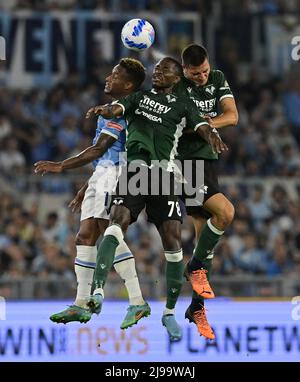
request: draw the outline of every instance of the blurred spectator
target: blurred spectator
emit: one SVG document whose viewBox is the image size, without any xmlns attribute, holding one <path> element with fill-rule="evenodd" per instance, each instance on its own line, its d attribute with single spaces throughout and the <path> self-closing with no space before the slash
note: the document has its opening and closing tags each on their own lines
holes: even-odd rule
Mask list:
<svg viewBox="0 0 300 382">
<path fill-rule="evenodd" d="M 243 238 L 249 231 L 249 225 L 247 220 L 244 220 L 236 218 L 237 219 L 234 219 L 232 228 L 232 232 L 227 241 L 233 253 L 237 253 L 241 251 L 243 247 Z"/>
<path fill-rule="evenodd" d="M 285 274 L 291 271 L 293 267 L 293 263 L 289 258 L 289 257 L 286 246 L 284 245 L 279 245 L 281 246 L 276 246 L 274 249 L 273 258 L 270 262 L 267 267 L 267 273 L 269 276 L 273 276 L 283 274 Z"/>
<path fill-rule="evenodd" d="M 254 223 L 255 228 L 258 230 L 262 227 L 262 222 L 271 217 L 271 210 L 269 206 L 269 203 L 264 194 L 264 188 L 260 185 L 255 185 L 252 191 L 252 197 L 248 204 L 249 209 Z"/>
<path fill-rule="evenodd" d="M 23 153 L 18 150 L 18 141 L 14 138 L 8 138 L 4 143 L 3 141 L 3 146 L 0 153 L 0 168 L 5 172 L 9 173 L 13 171 L 20 170 L 24 169 L 25 165 L 25 158 L 23 154 Z"/>
<path fill-rule="evenodd" d="M 299 81 L 291 80 L 289 87 L 286 92 L 283 96 L 283 100 L 288 121 L 292 124 L 292 131 L 299 145 L 300 145 L 300 86 Z"/>
<path fill-rule="evenodd" d="M 235 259 L 237 266 L 246 272 L 250 272 L 255 274 L 264 273 L 266 269 L 267 263 L 267 258 L 268 254 L 267 251 L 262 249 L 258 247 L 258 242 L 255 234 L 249 232 L 244 236 L 243 241 L 243 247 L 239 252 L 235 254 Z"/>
<path fill-rule="evenodd" d="M 62 275 L 68 278 L 72 279 L 73 275 L 71 271 L 67 268 L 67 258 L 65 254 L 61 251 L 55 242 L 45 242 L 42 248 L 42 254 L 36 257 L 36 258 L 33 262 L 32 267 L 32 271 L 35 275 L 46 277 L 50 274 L 58 275 Z"/>
<path fill-rule="evenodd" d="M 11 122 L 10 121 L 6 116 L 3 112 L 3 114 L 0 114 L 0 144 L 2 140 L 6 138 L 11 134 L 12 130 Z"/>
<path fill-rule="evenodd" d="M 64 159 L 66 154 L 73 150 L 79 142 L 81 137 L 81 133 L 79 129 L 78 130 L 77 119 L 71 114 L 69 114 L 64 116 L 63 122 L 63 126 L 59 130 L 57 134 L 57 142 L 58 148 L 60 155 L 58 156 Z"/>
<path fill-rule="evenodd" d="M 43 228 L 43 235 L 47 241 L 54 241 L 58 239 L 59 233 L 59 217 L 57 213 L 55 212 L 49 212 L 47 216 L 46 215 L 46 220 L 45 224 Z"/>
</svg>

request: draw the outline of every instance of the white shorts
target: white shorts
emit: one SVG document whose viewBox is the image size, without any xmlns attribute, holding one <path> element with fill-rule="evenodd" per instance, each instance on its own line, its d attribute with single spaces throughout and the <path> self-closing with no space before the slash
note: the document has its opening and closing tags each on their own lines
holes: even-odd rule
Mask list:
<svg viewBox="0 0 300 382">
<path fill-rule="evenodd" d="M 117 182 L 119 174 L 119 166 L 111 166 L 107 167 L 97 166 L 93 174 L 89 180 L 88 185 L 81 208 L 81 221 L 92 217 L 104 219 L 109 220 L 109 216 L 106 209 L 107 207 L 108 197 L 115 189 Z"/>
</svg>

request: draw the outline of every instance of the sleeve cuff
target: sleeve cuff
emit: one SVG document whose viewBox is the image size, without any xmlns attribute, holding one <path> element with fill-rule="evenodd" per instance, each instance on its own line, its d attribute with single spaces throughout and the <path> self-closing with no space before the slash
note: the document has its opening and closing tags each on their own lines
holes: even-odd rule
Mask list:
<svg viewBox="0 0 300 382">
<path fill-rule="evenodd" d="M 204 125 L 210 125 L 206 122 L 200 122 L 202 123 L 198 123 L 194 128 L 194 132 L 195 131 L 197 130 L 199 126 Z"/>
<path fill-rule="evenodd" d="M 220 101 L 225 98 L 230 97 L 230 98 L 234 98 L 235 97 L 231 94 L 226 94 L 222 96 L 219 98 L 219 102 Z"/>
<path fill-rule="evenodd" d="M 123 112 L 122 115 L 122 117 L 125 113 L 125 108 L 123 104 L 117 102 L 113 104 L 116 105 L 117 105 L 121 107 Z"/>
<path fill-rule="evenodd" d="M 119 137 L 111 132 L 106 130 L 102 130 L 100 136 L 102 134 L 106 134 L 111 136 L 117 140 L 118 140 Z"/>
</svg>

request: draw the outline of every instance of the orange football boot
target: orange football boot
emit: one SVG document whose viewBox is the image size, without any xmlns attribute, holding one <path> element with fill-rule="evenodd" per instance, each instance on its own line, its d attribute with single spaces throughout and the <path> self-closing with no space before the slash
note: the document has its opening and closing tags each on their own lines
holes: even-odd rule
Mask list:
<svg viewBox="0 0 300 382">
<path fill-rule="evenodd" d="M 198 295 L 204 298 L 211 299 L 215 297 L 215 295 L 208 281 L 206 274 L 207 274 L 207 270 L 203 269 L 203 268 L 193 271 L 189 271 L 187 266 L 184 273 L 187 280 L 190 281 L 193 289 Z"/>
<path fill-rule="evenodd" d="M 211 327 L 208 322 L 206 316 L 205 309 L 204 307 L 199 309 L 199 310 L 192 312 L 190 307 L 189 306 L 185 313 L 185 318 L 189 320 L 189 322 L 191 322 L 195 323 L 198 331 L 200 335 L 201 335 L 208 339 L 215 339 L 215 335 L 212 328 Z"/>
</svg>

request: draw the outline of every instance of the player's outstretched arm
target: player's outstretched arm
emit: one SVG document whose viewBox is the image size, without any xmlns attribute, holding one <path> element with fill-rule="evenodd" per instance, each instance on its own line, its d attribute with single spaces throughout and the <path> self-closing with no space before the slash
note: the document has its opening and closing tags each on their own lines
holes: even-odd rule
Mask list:
<svg viewBox="0 0 300 382">
<path fill-rule="evenodd" d="M 63 171 L 76 168 L 81 167 L 89 163 L 102 156 L 112 145 L 117 139 L 107 134 L 100 134 L 99 138 L 95 144 L 89 147 L 77 155 L 66 159 L 60 162 L 40 161 L 34 164 L 35 168 L 34 173 L 43 175 L 49 172 L 59 173 Z"/>
<path fill-rule="evenodd" d="M 227 145 L 223 142 L 217 130 L 209 125 L 207 124 L 202 124 L 197 128 L 196 132 L 205 140 L 212 146 L 213 151 L 219 154 L 228 149 Z"/>
<path fill-rule="evenodd" d="M 121 106 L 117 105 L 105 104 L 107 105 L 101 105 L 93 107 L 88 110 L 86 114 L 86 118 L 90 118 L 91 116 L 96 115 L 96 116 L 100 115 L 106 119 L 108 119 L 116 117 L 121 117 L 123 114 L 123 110 Z"/>
</svg>

